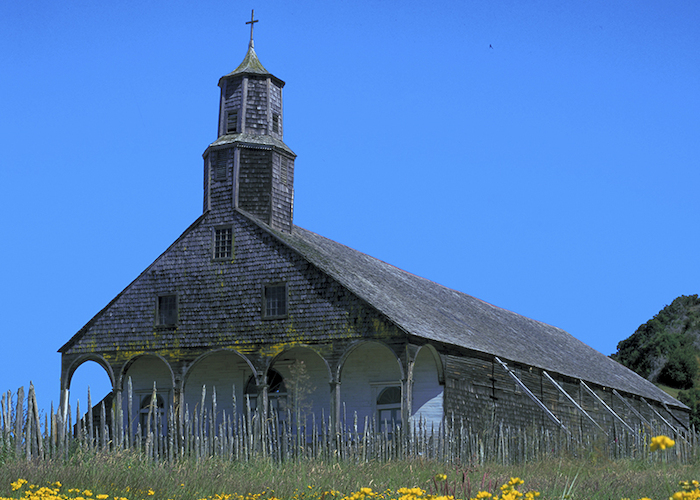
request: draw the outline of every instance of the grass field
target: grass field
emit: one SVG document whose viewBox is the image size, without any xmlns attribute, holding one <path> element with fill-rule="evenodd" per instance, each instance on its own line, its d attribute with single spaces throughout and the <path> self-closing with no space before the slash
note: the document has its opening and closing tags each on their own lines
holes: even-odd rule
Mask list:
<svg viewBox="0 0 700 500">
<path fill-rule="evenodd" d="M 262 460 L 244 463 L 208 459 L 199 462 L 183 461 L 174 465 L 158 464 L 141 460 L 137 454 L 130 452 L 103 454 L 76 453 L 68 461 L 46 461 L 40 462 L 12 461 L 0 467 L 0 498 L 64 498 L 150 500 L 182 499 L 261 500 L 273 498 L 295 500 L 328 500 L 345 497 L 360 500 L 399 498 L 413 500 L 430 495 L 451 495 L 460 499 L 475 498 L 480 490 L 503 496 L 499 487 L 514 477 L 521 478 L 525 483 L 517 488 L 520 492 L 537 491 L 540 499 L 637 499 L 641 498 L 666 499 L 679 490 L 679 482 L 700 478 L 700 466 L 693 464 L 647 462 L 626 460 L 612 461 L 592 455 L 586 458 L 553 460 L 506 467 L 495 465 L 469 466 L 448 465 L 425 461 L 407 461 L 371 462 L 362 464 L 340 463 L 325 463 L 308 460 L 278 464 Z M 42 495 L 26 496 L 30 484 L 47 488 Z M 28 482 L 13 492 L 12 486 L 20 478 Z M 513 494 L 502 498 L 521 498 Z"/>
</svg>

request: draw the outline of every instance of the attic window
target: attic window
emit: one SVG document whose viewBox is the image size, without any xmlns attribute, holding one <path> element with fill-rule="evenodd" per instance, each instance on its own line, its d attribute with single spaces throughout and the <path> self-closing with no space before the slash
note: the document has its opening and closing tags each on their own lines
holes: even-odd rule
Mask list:
<svg viewBox="0 0 700 500">
<path fill-rule="evenodd" d="M 238 110 L 230 110 L 227 112 L 226 129 L 226 134 L 234 134 L 238 132 L 238 126 L 237 128 L 238 120 Z"/>
<path fill-rule="evenodd" d="M 227 259 L 232 257 L 233 245 L 233 236 L 231 227 L 224 227 L 222 228 L 216 228 L 214 238 L 214 248 L 213 259 Z"/>
<path fill-rule="evenodd" d="M 279 133 L 279 114 L 273 113 L 272 118 L 272 132 L 275 133 Z"/>
<path fill-rule="evenodd" d="M 279 283 L 273 284 L 264 285 L 263 290 L 263 318 L 268 319 L 283 318 L 287 316 L 287 287 L 285 283 Z"/>
<path fill-rule="evenodd" d="M 157 305 L 157 324 L 160 326 L 173 326 L 177 324 L 178 313 L 177 306 L 177 296 L 173 294 L 163 295 L 158 296 Z"/>
</svg>

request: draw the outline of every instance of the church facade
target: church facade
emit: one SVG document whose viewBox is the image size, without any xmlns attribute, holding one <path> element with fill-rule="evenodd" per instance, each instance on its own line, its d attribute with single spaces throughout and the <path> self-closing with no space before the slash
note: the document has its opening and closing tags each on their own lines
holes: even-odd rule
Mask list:
<svg viewBox="0 0 700 500">
<path fill-rule="evenodd" d="M 438 426 L 447 418 L 460 418 L 474 429 L 493 421 L 516 427 L 539 425 L 585 432 L 652 424 L 678 430 L 688 427 L 688 408 L 644 379 L 560 329 L 510 312 L 404 271 L 293 224 L 295 154 L 284 142 L 283 81 L 266 71 L 255 53 L 251 32 L 250 46 L 241 65 L 220 79 L 218 138 L 204 150 L 204 212 L 173 244 L 61 348 L 61 390 L 69 390 L 74 371 L 83 363 L 94 360 L 106 370 L 115 394 L 124 393 L 130 380 L 133 390 L 133 415 L 145 412 L 155 383 L 161 408 L 171 406 L 181 413 L 201 405 L 203 385 L 207 388 L 206 405 L 216 389 L 218 408 L 230 414 L 242 412 L 246 402 L 265 411 L 328 418 L 336 428 L 349 415 L 390 425 L 416 424 Z"/>
</svg>

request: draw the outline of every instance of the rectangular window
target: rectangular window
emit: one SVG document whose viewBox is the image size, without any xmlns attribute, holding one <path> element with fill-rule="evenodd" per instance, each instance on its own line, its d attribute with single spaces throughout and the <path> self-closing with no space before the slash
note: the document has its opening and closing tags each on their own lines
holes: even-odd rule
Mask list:
<svg viewBox="0 0 700 500">
<path fill-rule="evenodd" d="M 282 156 L 281 159 L 281 164 L 280 179 L 281 183 L 287 185 L 288 181 L 288 160 L 287 158 Z"/>
<path fill-rule="evenodd" d="M 281 284 L 275 284 L 265 285 L 263 288 L 263 317 L 268 319 L 273 318 L 282 318 L 287 316 L 287 285 L 283 283 Z"/>
<path fill-rule="evenodd" d="M 210 161 L 212 173 L 212 180 L 218 182 L 225 181 L 227 177 L 227 156 L 225 151 L 213 151 L 210 156 Z"/>
<path fill-rule="evenodd" d="M 178 313 L 177 308 L 177 296 L 173 294 L 169 295 L 162 295 L 158 297 L 157 308 L 157 324 L 161 326 L 173 326 L 177 324 Z"/>
<path fill-rule="evenodd" d="M 219 228 L 215 229 L 214 246 L 214 253 L 213 255 L 214 259 L 226 259 L 232 257 L 233 245 L 233 235 L 231 227 L 227 227 L 223 228 Z"/>
<path fill-rule="evenodd" d="M 272 129 L 273 133 L 279 133 L 279 115 L 275 113 L 273 113 L 272 120 Z"/>
<path fill-rule="evenodd" d="M 235 134 L 238 130 L 237 126 L 238 120 L 238 110 L 230 110 L 227 112 L 226 129 L 226 134 Z"/>
</svg>

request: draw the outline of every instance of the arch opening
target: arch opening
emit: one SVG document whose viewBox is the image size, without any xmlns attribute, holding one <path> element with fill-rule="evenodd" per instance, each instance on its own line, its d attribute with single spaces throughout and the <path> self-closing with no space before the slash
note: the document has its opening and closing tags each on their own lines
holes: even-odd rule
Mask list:
<svg viewBox="0 0 700 500">
<path fill-rule="evenodd" d="M 340 369 L 340 393 L 341 405 L 353 410 L 353 416 L 347 414 L 347 418 L 353 419 L 356 412 L 359 427 L 364 429 L 364 421 L 376 422 L 376 430 L 383 429 L 384 421 L 390 428 L 401 423 L 402 397 L 402 372 L 399 361 L 394 352 L 385 345 L 377 342 L 364 342 L 348 353 Z"/>
</svg>

